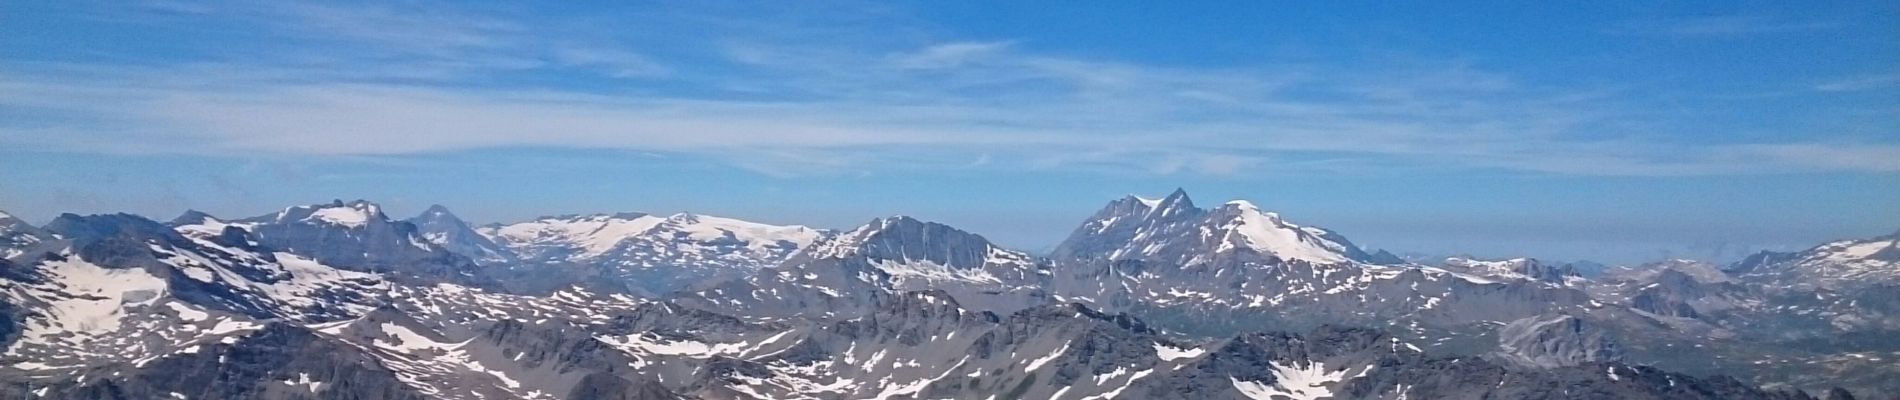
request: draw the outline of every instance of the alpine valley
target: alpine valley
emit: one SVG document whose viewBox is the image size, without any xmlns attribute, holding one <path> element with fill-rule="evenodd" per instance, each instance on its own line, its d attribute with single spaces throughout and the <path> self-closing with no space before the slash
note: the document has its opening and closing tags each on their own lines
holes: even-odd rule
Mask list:
<svg viewBox="0 0 1900 400">
<path fill-rule="evenodd" d="M 1000 247 L 979 234 L 905 216 L 883 217 L 846 231 L 771 225 L 706 215 L 622 213 L 553 216 L 509 224 L 471 225 L 439 205 L 409 219 L 393 218 L 366 200 L 295 206 L 267 215 L 231 219 L 192 211 L 166 223 L 130 214 L 60 216 L 41 227 L 0 215 L 0 398 L 93 399 L 1446 399 L 1813 399 L 1886 398 L 1900 393 L 1900 234 L 1832 242 L 1794 253 L 1763 252 L 1729 266 L 1680 259 L 1584 274 L 1581 267 L 1529 259 L 1403 259 L 1383 250 L 1361 249 L 1340 232 L 1302 224 L 1243 200 L 1201 207 L 1179 190 L 1158 200 L 1131 196 L 1107 203 L 1047 255 Z"/>
</svg>

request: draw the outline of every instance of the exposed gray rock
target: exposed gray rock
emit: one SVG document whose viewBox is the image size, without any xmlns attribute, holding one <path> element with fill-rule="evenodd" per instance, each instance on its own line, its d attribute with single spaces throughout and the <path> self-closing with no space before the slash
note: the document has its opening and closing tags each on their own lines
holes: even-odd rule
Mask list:
<svg viewBox="0 0 1900 400">
<path fill-rule="evenodd" d="M 1512 322 L 1499 329 L 1498 334 L 1500 359 L 1521 365 L 1540 368 L 1568 367 L 1589 364 L 1622 361 L 1622 349 L 1616 340 L 1608 333 L 1581 318 L 1567 315 L 1558 315 L 1547 317 L 1529 317 Z"/>
</svg>

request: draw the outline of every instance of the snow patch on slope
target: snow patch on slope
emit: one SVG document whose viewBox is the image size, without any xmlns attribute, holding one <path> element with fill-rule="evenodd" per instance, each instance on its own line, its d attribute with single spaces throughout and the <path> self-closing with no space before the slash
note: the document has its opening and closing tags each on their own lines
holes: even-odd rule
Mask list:
<svg viewBox="0 0 1900 400">
<path fill-rule="evenodd" d="M 1170 361 L 1180 359 L 1197 357 L 1205 353 L 1205 349 L 1193 348 L 1183 349 L 1156 343 L 1154 346 L 1158 357 L 1165 361 Z"/>
<path fill-rule="evenodd" d="M 1270 363 L 1273 369 L 1274 381 L 1271 385 L 1253 381 L 1244 381 L 1230 377 L 1233 386 L 1243 395 L 1250 399 L 1259 400 L 1274 400 L 1276 395 L 1296 400 L 1314 400 L 1333 397 L 1330 387 L 1348 378 L 1344 369 L 1328 372 L 1323 363 L 1313 362 L 1306 366 L 1293 365 L 1284 365 L 1276 361 Z M 1352 377 L 1363 376 L 1371 367 Z"/>
<path fill-rule="evenodd" d="M 1234 200 L 1224 206 L 1237 209 L 1239 216 L 1218 228 L 1228 235 L 1222 238 L 1222 243 L 1217 252 L 1228 251 L 1241 246 L 1265 253 L 1269 253 L 1284 259 L 1297 259 L 1318 263 L 1337 263 L 1350 261 L 1345 255 L 1346 249 L 1339 245 L 1322 240 L 1306 228 L 1286 222 L 1276 213 L 1262 211 L 1251 203 L 1244 200 Z"/>
<path fill-rule="evenodd" d="M 547 218 L 482 230 L 484 234 L 509 243 L 550 243 L 574 246 L 581 250 L 580 257 L 599 255 L 612 249 L 623 240 L 648 230 L 665 221 L 666 219 L 649 215 L 598 215 L 564 218 Z"/>
</svg>

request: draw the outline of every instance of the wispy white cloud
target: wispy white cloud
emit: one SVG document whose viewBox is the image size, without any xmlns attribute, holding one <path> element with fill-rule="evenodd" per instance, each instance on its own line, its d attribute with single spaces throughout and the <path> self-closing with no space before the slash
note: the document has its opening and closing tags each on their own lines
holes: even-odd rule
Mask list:
<svg viewBox="0 0 1900 400">
<path fill-rule="evenodd" d="M 955 42 L 932 45 L 917 51 L 896 55 L 894 60 L 898 66 L 906 68 L 928 69 L 958 67 L 997 54 L 1011 46 L 1010 42 Z"/>
<path fill-rule="evenodd" d="M 699 154 L 772 176 L 857 173 L 890 169 L 1037 168 L 1175 174 L 1239 175 L 1301 169 L 1351 169 L 1351 166 L 1502 169 L 1579 175 L 1705 175 L 1809 170 L 1894 171 L 1880 153 L 1894 147 L 1848 140 L 1763 144 L 1692 144 L 1670 139 L 1669 124 L 1608 89 L 1548 88 L 1462 60 L 1372 59 L 1348 68 L 1297 63 L 1199 68 L 1049 55 L 1010 41 L 829 41 L 806 37 L 681 37 L 718 61 L 699 60 L 698 69 L 671 66 L 645 49 L 578 43 L 574 39 L 496 15 L 391 8 L 265 7 L 188 14 L 283 20 L 264 34 L 294 37 L 324 50 L 278 49 L 282 53 L 248 59 L 141 65 L 0 63 L 0 109 L 31 110 L 34 119 L 0 123 L 0 143 L 74 151 L 313 154 L 326 156 L 413 154 L 515 146 L 605 148 Z M 640 79 L 670 88 L 504 83 L 521 72 L 568 66 L 595 77 Z M 614 38 L 584 38 L 580 43 L 617 43 Z"/>
<path fill-rule="evenodd" d="M 1640 19 L 1628 21 L 1613 27 L 1609 31 L 1617 34 L 1683 37 L 1732 37 L 1767 34 L 1823 31 L 1841 27 L 1840 23 L 1829 21 L 1801 21 L 1749 15 L 1719 15 L 1688 17 Z"/>
<path fill-rule="evenodd" d="M 1892 73 L 1888 74 L 1874 74 L 1849 77 L 1822 83 L 1814 86 L 1815 90 L 1827 92 L 1845 92 L 1875 90 L 1887 90 L 1900 89 L 1900 73 Z"/>
<path fill-rule="evenodd" d="M 670 72 L 670 68 L 646 56 L 617 48 L 583 47 L 564 47 L 554 50 L 553 56 L 561 63 L 580 67 L 601 69 L 611 76 L 621 78 L 652 77 L 661 76 Z"/>
</svg>

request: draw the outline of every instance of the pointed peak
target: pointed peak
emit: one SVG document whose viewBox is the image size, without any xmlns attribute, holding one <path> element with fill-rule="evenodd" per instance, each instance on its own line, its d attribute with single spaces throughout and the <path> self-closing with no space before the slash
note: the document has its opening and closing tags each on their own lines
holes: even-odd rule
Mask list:
<svg viewBox="0 0 1900 400">
<path fill-rule="evenodd" d="M 174 226 L 184 225 L 201 224 L 210 221 L 221 221 L 221 220 L 207 213 L 193 209 L 188 209 L 179 216 L 172 220 L 170 224 Z"/>
<path fill-rule="evenodd" d="M 1195 209 L 1195 206 L 1184 189 L 1177 188 L 1176 190 L 1156 204 L 1153 208 L 1165 215 L 1170 215 L 1185 210 Z"/>
<path fill-rule="evenodd" d="M 439 205 L 433 205 L 420 214 L 405 221 L 422 226 L 432 226 L 436 224 L 445 224 L 466 226 L 467 222 L 461 219 L 451 211 L 444 206 Z M 424 228 L 427 229 L 441 229 L 439 228 Z"/>
<path fill-rule="evenodd" d="M 1151 209 L 1156 207 L 1161 203 L 1162 199 L 1154 198 L 1148 198 L 1133 194 L 1127 194 L 1121 201 L 1123 202 L 1142 205 L 1146 208 Z"/>
<path fill-rule="evenodd" d="M 1188 193 L 1182 188 L 1178 187 L 1162 200 L 1167 201 L 1188 201 L 1192 204 Z"/>
</svg>

